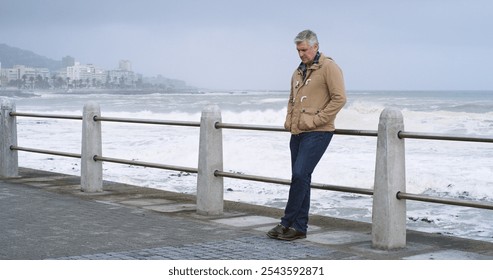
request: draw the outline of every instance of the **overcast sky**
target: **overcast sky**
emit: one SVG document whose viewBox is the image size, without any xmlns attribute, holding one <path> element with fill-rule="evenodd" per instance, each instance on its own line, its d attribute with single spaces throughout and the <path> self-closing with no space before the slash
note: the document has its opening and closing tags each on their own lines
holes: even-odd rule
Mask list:
<svg viewBox="0 0 493 280">
<path fill-rule="evenodd" d="M 69 1 L 63 0 L 0 0 L 0 43 L 29 50 L 59 61 L 64 55 L 70 55 L 83 64 L 92 63 L 107 69 L 117 68 L 120 58 L 132 61 L 134 71 L 149 76 L 161 74 L 167 77 L 185 80 L 190 85 L 212 89 L 289 89 L 290 76 L 299 63 L 293 39 L 300 30 L 311 29 L 318 34 L 321 52 L 334 58 L 343 70 L 347 88 L 351 90 L 463 90 L 493 90 L 493 0 L 400 0 L 290 1 L 247 0 L 243 1 L 224 0 L 142 0 L 138 1 L 102 0 Z"/>
</svg>

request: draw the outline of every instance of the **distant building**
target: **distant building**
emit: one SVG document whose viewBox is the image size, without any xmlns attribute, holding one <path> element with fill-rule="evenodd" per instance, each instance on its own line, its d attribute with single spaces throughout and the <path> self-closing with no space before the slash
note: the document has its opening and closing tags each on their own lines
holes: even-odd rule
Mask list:
<svg viewBox="0 0 493 280">
<path fill-rule="evenodd" d="M 31 78 L 35 78 L 35 69 L 31 67 L 27 67 L 23 65 L 14 65 L 14 67 L 8 73 L 8 79 L 11 80 L 25 80 Z"/>
<path fill-rule="evenodd" d="M 25 79 L 35 78 L 35 79 L 39 76 L 44 79 L 45 78 L 49 78 L 50 76 L 50 72 L 48 68 L 37 68 L 29 67 L 22 65 L 15 65 L 13 66 L 15 67 L 6 69 L 6 74 L 7 78 L 9 81 L 14 80 L 27 80 Z"/>
<path fill-rule="evenodd" d="M 136 80 L 137 82 L 137 77 L 133 71 L 121 70 L 111 70 L 107 71 L 107 83 L 111 84 L 115 86 L 124 86 L 126 87 L 131 86 L 135 86 Z"/>
<path fill-rule="evenodd" d="M 47 88 L 51 87 L 58 88 L 62 86 L 69 88 L 71 87 L 78 88 L 102 87 L 119 88 L 133 88 L 138 86 L 142 81 L 142 75 L 133 72 L 131 61 L 127 60 L 120 60 L 118 69 L 114 70 L 106 70 L 91 64 L 83 64 L 75 61 L 73 57 L 69 56 L 62 57 L 63 68 L 57 71 L 50 72 L 48 68 L 35 68 L 22 65 L 15 65 L 11 68 L 1 68 L 0 62 L 0 86 L 12 85 L 25 88 L 30 87 Z"/>
<path fill-rule="evenodd" d="M 132 66 L 130 61 L 128 60 L 120 60 L 119 63 L 119 70 L 130 71 L 132 71 Z"/>
<path fill-rule="evenodd" d="M 70 67 L 75 65 L 75 58 L 70 56 L 66 56 L 62 58 L 62 66 L 63 68 Z"/>
<path fill-rule="evenodd" d="M 5 69 L 0 69 L 0 76 L 2 81 L 6 84 L 10 81 L 13 80 L 17 80 L 17 72 L 12 68 L 3 68 Z"/>
<path fill-rule="evenodd" d="M 0 86 L 14 85 L 20 88 L 21 86 L 28 87 L 41 86 L 48 85 L 50 77 L 50 72 L 48 68 L 38 68 L 28 67 L 24 65 L 14 65 L 13 68 L 0 68 Z"/>
<path fill-rule="evenodd" d="M 66 78 L 75 83 L 74 81 L 78 81 L 86 84 L 86 86 L 92 85 L 96 83 L 105 83 L 106 75 L 105 70 L 96 66 L 91 64 L 83 65 L 76 61 L 73 66 L 66 67 Z"/>
</svg>

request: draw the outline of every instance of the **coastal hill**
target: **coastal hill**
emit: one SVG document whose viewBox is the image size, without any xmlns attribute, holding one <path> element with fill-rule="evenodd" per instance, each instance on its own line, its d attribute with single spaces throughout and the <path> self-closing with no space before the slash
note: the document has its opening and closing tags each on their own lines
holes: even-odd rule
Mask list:
<svg viewBox="0 0 493 280">
<path fill-rule="evenodd" d="M 0 60 L 2 68 L 11 68 L 15 65 L 24 65 L 30 67 L 43 68 L 47 68 L 51 71 L 59 70 L 62 66 L 62 62 L 39 55 L 31 51 L 9 46 L 5 44 L 0 44 Z"/>
</svg>

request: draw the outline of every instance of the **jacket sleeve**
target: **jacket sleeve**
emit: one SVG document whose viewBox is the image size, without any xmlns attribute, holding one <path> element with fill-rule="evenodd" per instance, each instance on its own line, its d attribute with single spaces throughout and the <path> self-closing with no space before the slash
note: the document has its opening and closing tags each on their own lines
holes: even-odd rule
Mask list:
<svg viewBox="0 0 493 280">
<path fill-rule="evenodd" d="M 320 126 L 326 124 L 331 120 L 335 119 L 336 115 L 343 107 L 346 103 L 346 96 L 343 75 L 341 69 L 332 61 L 328 63 L 328 66 L 324 75 L 327 82 L 327 86 L 329 97 L 329 101 L 327 105 L 318 113 L 314 120 L 316 126 Z"/>
</svg>

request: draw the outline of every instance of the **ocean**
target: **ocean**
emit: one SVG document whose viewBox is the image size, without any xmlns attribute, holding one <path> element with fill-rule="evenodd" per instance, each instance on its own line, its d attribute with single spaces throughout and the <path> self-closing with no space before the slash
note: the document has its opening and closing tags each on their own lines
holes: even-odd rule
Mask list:
<svg viewBox="0 0 493 280">
<path fill-rule="evenodd" d="M 165 120 L 200 121 L 201 110 L 208 104 L 216 104 L 221 108 L 223 122 L 277 126 L 283 126 L 289 91 L 234 91 L 230 92 L 207 92 L 200 94 L 133 94 L 99 93 L 85 94 L 61 93 L 40 93 L 35 97 L 14 97 L 18 112 L 81 115 L 84 104 L 93 100 L 101 105 L 102 116 Z M 344 129 L 377 130 L 380 112 L 387 107 L 397 108 L 403 112 L 405 131 L 425 132 L 493 137 L 493 91 L 349 91 L 347 104 L 337 117 L 336 128 Z M 407 192 L 413 193 L 493 203 L 493 144 L 479 143 L 406 139 L 406 170 Z M 199 128 L 189 127 L 130 124 L 104 122 L 102 126 L 103 134 L 103 156 L 197 168 L 198 157 Z M 224 171 L 290 179 L 289 133 L 229 130 L 223 130 L 224 151 Z M 327 151 L 313 174 L 312 182 L 354 187 L 373 188 L 376 151 L 376 137 L 335 135 Z M 493 213 L 489 210 L 407 201 L 408 229 L 469 238 L 493 242 Z M 18 117 L 18 145 L 80 154 L 81 121 Z M 196 175 L 177 172 L 110 163 L 103 163 L 104 179 L 147 187 L 192 194 L 196 192 Z M 311 213 L 358 221 L 371 222 L 372 200 L 370 196 L 313 189 Z M 284 208 L 288 194 L 288 186 L 277 185 L 225 178 L 225 199 L 280 208 Z M 76 175 L 80 175 L 80 162 L 76 159 L 23 152 L 19 152 L 19 166 Z"/>
</svg>

